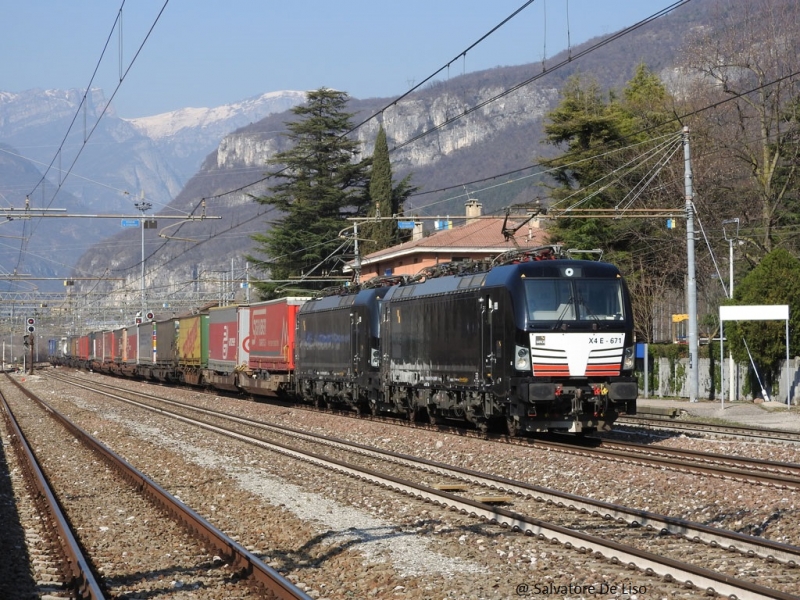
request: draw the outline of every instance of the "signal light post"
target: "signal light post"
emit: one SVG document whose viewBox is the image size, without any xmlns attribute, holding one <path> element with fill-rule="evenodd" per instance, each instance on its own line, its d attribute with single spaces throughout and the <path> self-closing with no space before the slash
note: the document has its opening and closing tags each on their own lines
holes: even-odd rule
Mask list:
<svg viewBox="0 0 800 600">
<path fill-rule="evenodd" d="M 24 348 L 29 351 L 28 370 L 29 375 L 33 373 L 34 349 L 36 344 L 35 327 L 35 318 L 29 316 L 26 320 L 26 333 L 24 336 Z"/>
</svg>

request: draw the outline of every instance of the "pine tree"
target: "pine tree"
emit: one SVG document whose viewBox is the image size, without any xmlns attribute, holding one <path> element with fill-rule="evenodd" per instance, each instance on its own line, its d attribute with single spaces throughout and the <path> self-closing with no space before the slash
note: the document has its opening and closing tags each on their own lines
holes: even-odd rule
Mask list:
<svg viewBox="0 0 800 600">
<path fill-rule="evenodd" d="M 654 161 L 635 170 L 628 166 L 638 162 L 636 155 L 643 153 L 642 143 L 660 137 L 666 132 L 658 126 L 671 119 L 669 96 L 660 79 L 641 64 L 620 95 L 613 92 L 605 99 L 596 81 L 585 82 L 576 76 L 569 80 L 562 91 L 562 102 L 548 116 L 550 122 L 545 128 L 547 143 L 567 147 L 565 155 L 547 162 L 547 166 L 556 169 L 553 175 L 559 185 L 552 194 L 562 208 L 575 205 L 581 208 L 613 208 L 619 205 L 646 175 Z M 555 238 L 571 248 L 603 248 L 606 252 L 627 253 L 646 235 L 653 233 L 653 223 L 605 219 L 564 218 L 558 221 L 552 231 Z M 638 206 L 659 206 L 664 201 L 663 187 L 651 184 L 640 197 Z M 621 146 L 631 146 L 629 151 L 618 151 Z"/>
<path fill-rule="evenodd" d="M 291 110 L 299 119 L 287 123 L 287 137 L 294 143 L 290 149 L 276 154 L 268 163 L 278 169 L 272 177 L 277 183 L 271 187 L 270 194 L 254 199 L 260 203 L 274 207 L 280 214 L 268 231 L 251 236 L 259 244 L 256 251 L 269 257 L 264 260 L 247 256 L 259 268 L 269 271 L 276 282 L 256 286 L 264 297 L 279 296 L 278 289 L 287 286 L 276 281 L 303 276 L 324 276 L 342 268 L 342 241 L 339 232 L 350 224 L 347 217 L 364 216 L 370 201 L 366 192 L 368 161 L 359 160 L 360 143 L 344 136 L 351 128 L 351 114 L 344 110 L 350 96 L 344 92 L 322 88 L 308 93 L 306 103 Z M 321 284 L 306 288 L 325 287 Z"/>
</svg>

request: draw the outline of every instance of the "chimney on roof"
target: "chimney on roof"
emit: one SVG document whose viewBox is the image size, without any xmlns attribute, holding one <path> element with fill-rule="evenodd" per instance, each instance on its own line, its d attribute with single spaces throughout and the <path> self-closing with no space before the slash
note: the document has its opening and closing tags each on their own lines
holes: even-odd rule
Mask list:
<svg viewBox="0 0 800 600">
<path fill-rule="evenodd" d="M 465 203 L 466 209 L 466 215 L 468 224 L 475 221 L 478 216 L 479 218 L 482 214 L 482 204 L 475 199 L 470 199 Z"/>
<path fill-rule="evenodd" d="M 415 221 L 412 236 L 412 241 L 417 241 L 423 239 L 424 235 L 423 222 L 421 221 Z"/>
</svg>

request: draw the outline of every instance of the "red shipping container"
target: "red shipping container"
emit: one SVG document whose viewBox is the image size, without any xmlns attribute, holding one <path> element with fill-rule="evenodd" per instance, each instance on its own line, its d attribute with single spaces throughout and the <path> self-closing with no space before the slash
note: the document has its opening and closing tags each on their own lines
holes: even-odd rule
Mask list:
<svg viewBox="0 0 800 600">
<path fill-rule="evenodd" d="M 125 351 L 123 361 L 128 364 L 136 364 L 138 357 L 138 330 L 136 325 L 127 327 L 127 334 L 125 340 Z"/>
<path fill-rule="evenodd" d="M 306 302 L 309 298 L 284 298 L 253 304 L 250 309 L 250 334 L 244 343 L 245 348 L 249 349 L 249 367 L 254 370 L 258 369 L 267 370 L 271 372 L 285 372 L 294 370 L 294 351 L 296 316 L 300 306 Z"/>
<path fill-rule="evenodd" d="M 89 335 L 84 335 L 79 337 L 78 342 L 78 357 L 82 360 L 89 360 L 90 352 L 90 339 Z"/>
</svg>

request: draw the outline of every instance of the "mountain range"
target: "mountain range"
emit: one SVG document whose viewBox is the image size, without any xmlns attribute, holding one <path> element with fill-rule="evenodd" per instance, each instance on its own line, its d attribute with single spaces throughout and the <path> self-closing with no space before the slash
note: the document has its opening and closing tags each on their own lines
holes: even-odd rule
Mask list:
<svg viewBox="0 0 800 600">
<path fill-rule="evenodd" d="M 26 237 L 36 228 L 28 241 L 4 242 L 0 250 L 0 264 L 4 271 L 56 277 L 107 277 L 108 281 L 75 281 L 78 288 L 107 294 L 124 283 L 125 291 L 116 301 L 137 305 L 143 236 L 148 303 L 178 302 L 200 294 L 233 293 L 232 282 L 244 272 L 244 256 L 253 250 L 250 234 L 265 230 L 271 215 L 251 198 L 267 191 L 263 180 L 269 157 L 286 148 L 285 123 L 293 118 L 290 108 L 305 100 L 303 91 L 272 92 L 234 104 L 215 108 L 191 108 L 140 119 L 119 119 L 98 88 L 84 94 L 77 90 L 32 90 L 17 94 L 0 92 L 0 195 L 8 206 L 23 208 L 27 193 L 31 207 L 63 208 L 69 213 L 117 213 L 137 217 L 136 201 L 147 200 L 159 219 L 156 230 L 121 229 L 119 220 L 78 218 L 14 220 L 5 228 L 8 235 Z M 406 214 L 462 215 L 467 198 L 478 198 L 486 214 L 545 195 L 547 181 L 535 175 L 534 160 L 556 150 L 541 143 L 545 115 L 557 104 L 564 80 L 577 73 L 593 76 L 605 89 L 621 88 L 641 62 L 669 83 L 675 76 L 674 64 L 686 34 L 709 23 L 712 0 L 696 0 L 606 45 L 600 37 L 540 63 L 494 68 L 433 82 L 396 102 L 393 98 L 351 99 L 348 108 L 354 124 L 367 121 L 352 134 L 362 143 L 364 157 L 370 154 L 380 124 L 386 129 L 395 179 L 409 175 L 420 190 L 405 208 Z M 191 223 L 168 220 L 163 217 L 204 214 L 222 218 Z M 69 135 L 64 136 L 83 99 L 83 105 Z M 103 114 L 87 143 L 85 134 Z M 569 58 L 597 46 L 577 60 Z M 38 184 L 50 164 L 44 184 Z"/>
</svg>

